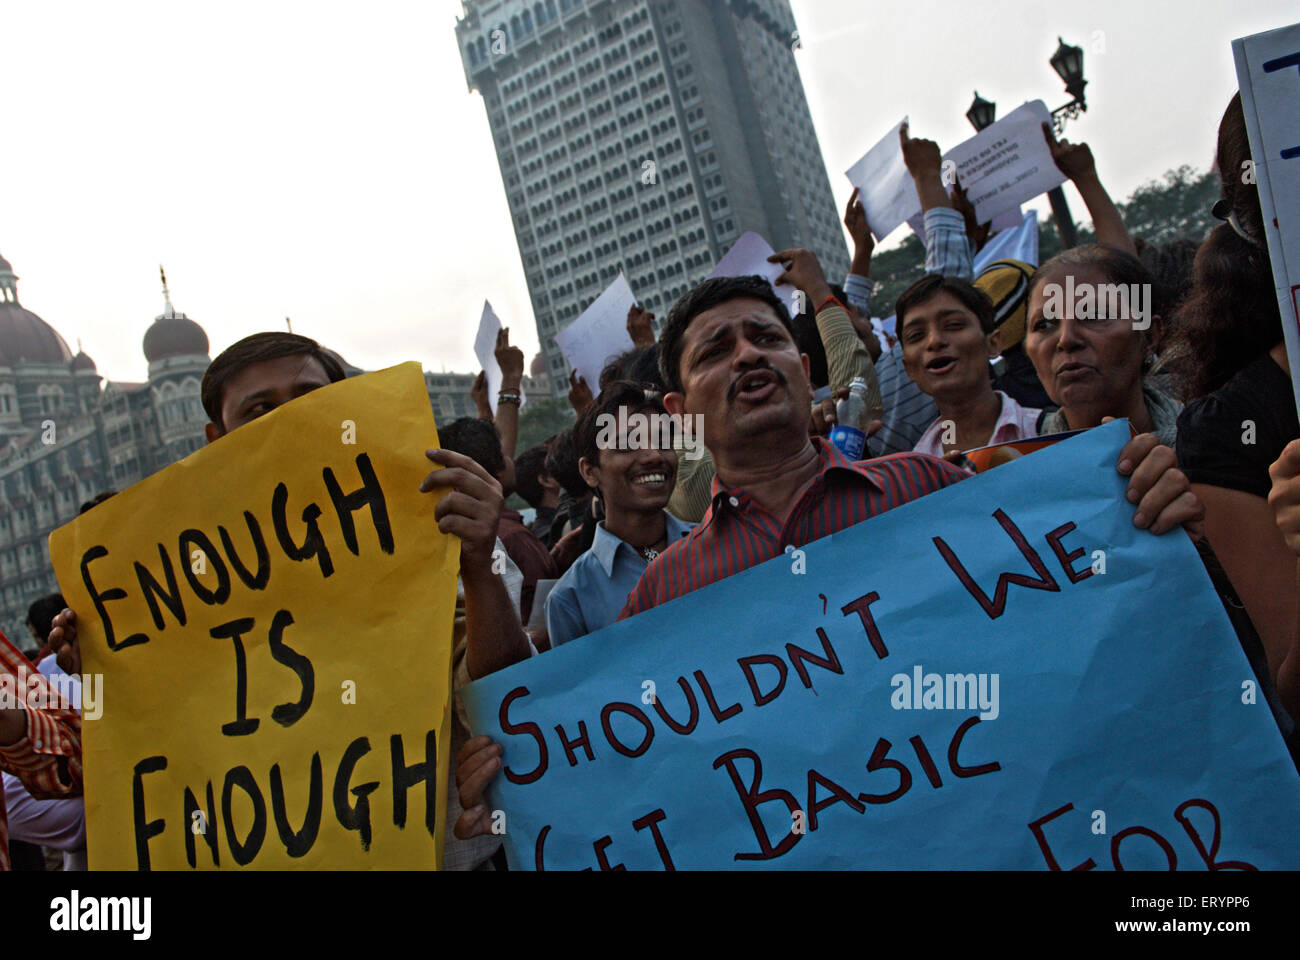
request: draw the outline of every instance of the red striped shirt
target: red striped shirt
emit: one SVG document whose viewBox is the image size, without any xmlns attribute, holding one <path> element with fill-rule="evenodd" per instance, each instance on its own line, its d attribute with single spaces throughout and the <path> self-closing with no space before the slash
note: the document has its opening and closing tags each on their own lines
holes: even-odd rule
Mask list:
<svg viewBox="0 0 1300 960">
<path fill-rule="evenodd" d="M 850 462 L 827 440 L 813 438 L 820 460 L 819 472 L 783 524 L 742 490 L 724 489 L 718 477 L 714 479 L 712 504 L 699 525 L 655 559 L 643 574 L 620 615 L 621 620 L 781 555 L 787 546 L 798 548 L 966 478 L 966 472 L 931 456 L 903 453 L 868 461 Z"/>
<path fill-rule="evenodd" d="M 63 700 L 58 688 L 51 687 L 37 668 L 0 632 L 0 671 L 10 675 L 9 685 L 21 680 L 22 687 L 14 691 L 27 715 L 27 735 L 14 743 L 0 748 L 0 769 L 13 773 L 36 799 L 56 799 L 82 795 L 81 723 L 79 713 Z M 9 870 L 7 813 L 0 789 L 0 870 Z M 39 698 L 35 702 L 49 704 L 45 707 L 33 705 L 32 697 Z"/>
</svg>

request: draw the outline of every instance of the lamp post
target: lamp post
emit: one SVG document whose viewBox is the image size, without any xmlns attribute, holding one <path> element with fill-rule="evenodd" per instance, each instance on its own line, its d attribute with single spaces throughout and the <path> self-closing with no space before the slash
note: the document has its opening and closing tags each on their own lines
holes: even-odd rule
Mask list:
<svg viewBox="0 0 1300 960">
<path fill-rule="evenodd" d="M 1064 130 L 1067 120 L 1075 119 L 1088 108 L 1084 93 L 1087 83 L 1083 74 L 1084 51 L 1079 46 L 1067 45 L 1058 36 L 1058 48 L 1049 61 L 1065 85 L 1066 91 L 1071 97 L 1071 101 L 1051 113 L 1054 133 L 1059 136 Z M 1058 186 L 1047 193 L 1064 249 L 1072 248 L 1078 244 L 1077 231 L 1063 190 Z M 976 91 L 975 99 L 966 115 L 977 132 L 992 124 L 996 118 L 996 104 L 983 99 Z"/>
</svg>

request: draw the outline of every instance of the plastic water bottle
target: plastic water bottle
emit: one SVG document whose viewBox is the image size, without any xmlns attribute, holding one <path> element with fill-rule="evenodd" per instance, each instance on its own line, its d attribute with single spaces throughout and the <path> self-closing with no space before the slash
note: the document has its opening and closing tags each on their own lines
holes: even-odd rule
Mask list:
<svg viewBox="0 0 1300 960">
<path fill-rule="evenodd" d="M 839 401 L 836 407 L 836 423 L 830 434 L 831 441 L 848 460 L 857 461 L 864 458 L 866 448 L 867 430 L 872 420 L 878 418 L 883 412 L 878 390 L 872 391 L 866 380 L 858 376 L 851 384 L 848 397 Z M 873 402 L 872 393 L 876 394 Z"/>
</svg>

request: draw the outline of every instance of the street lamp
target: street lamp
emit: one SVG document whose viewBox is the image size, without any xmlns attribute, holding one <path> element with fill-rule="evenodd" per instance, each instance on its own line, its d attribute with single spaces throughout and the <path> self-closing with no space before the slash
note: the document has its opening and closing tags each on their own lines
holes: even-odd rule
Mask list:
<svg viewBox="0 0 1300 960">
<path fill-rule="evenodd" d="M 982 130 L 991 125 L 996 120 L 996 104 L 981 98 L 977 91 L 974 95 L 975 99 L 966 115 L 969 121 L 977 132 Z"/>
<path fill-rule="evenodd" d="M 1065 44 L 1062 38 L 1058 37 L 1058 47 L 1050 60 L 1051 65 L 1064 84 L 1072 101 L 1051 112 L 1054 133 L 1059 136 L 1063 132 L 1067 121 L 1076 118 L 1087 109 L 1084 91 L 1087 84 L 1083 74 L 1084 52 L 1081 47 Z M 1063 190 L 1058 186 L 1047 193 L 1064 249 L 1072 248 L 1078 244 L 1077 232 Z M 996 104 L 981 98 L 976 91 L 975 99 L 966 115 L 977 132 L 992 124 L 996 117 Z"/>
<path fill-rule="evenodd" d="M 1079 46 L 1066 45 L 1062 38 L 1058 37 L 1058 48 L 1050 60 L 1051 64 L 1074 99 L 1083 100 L 1083 89 L 1086 85 L 1083 75 L 1084 51 Z"/>
</svg>

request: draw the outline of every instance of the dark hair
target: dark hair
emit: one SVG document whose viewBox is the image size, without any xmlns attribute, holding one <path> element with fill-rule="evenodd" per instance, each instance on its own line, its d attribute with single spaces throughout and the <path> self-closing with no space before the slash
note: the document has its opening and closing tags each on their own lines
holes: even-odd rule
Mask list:
<svg viewBox="0 0 1300 960">
<path fill-rule="evenodd" d="M 108 490 L 97 494 L 90 500 L 82 504 L 79 508 L 78 515 L 83 514 L 112 497 L 116 495 L 116 491 Z"/>
<path fill-rule="evenodd" d="M 1127 252 L 1114 247 L 1100 244 L 1091 244 L 1068 249 L 1056 255 L 1037 269 L 1029 280 L 1029 297 L 1047 274 L 1060 267 L 1096 267 L 1103 271 L 1110 283 L 1127 286 L 1138 285 L 1149 285 L 1154 289 L 1154 280 L 1150 272 L 1138 258 Z"/>
<path fill-rule="evenodd" d="M 533 508 L 539 508 L 544 495 L 544 491 L 539 481 L 539 476 L 546 473 L 545 463 L 548 452 L 547 446 L 544 442 L 533 447 L 518 456 L 515 461 L 516 475 L 515 484 L 516 492 Z"/>
<path fill-rule="evenodd" d="M 578 468 L 578 458 L 575 442 L 575 428 L 570 428 L 556 435 L 550 445 L 545 462 L 545 469 L 564 489 L 573 499 L 579 499 L 587 495 L 589 491 Z"/>
<path fill-rule="evenodd" d="M 603 416 L 612 416 L 617 420 L 621 408 L 625 408 L 628 414 L 645 411 L 655 414 L 667 414 L 657 394 L 645 390 L 640 384 L 626 381 L 615 381 L 608 386 L 588 409 L 575 428 L 575 445 L 578 458 L 584 458 L 591 464 L 598 464 L 600 448 L 598 444 Z"/>
<path fill-rule="evenodd" d="M 52 619 L 68 606 L 61 592 L 43 596 L 31 603 L 28 610 L 27 621 L 37 632 L 42 646 L 46 643 L 52 627 Z"/>
<path fill-rule="evenodd" d="M 309 355 L 321 363 L 332 383 L 345 380 L 345 373 L 336 355 L 321 347 L 314 339 L 286 332 L 263 332 L 246 337 L 227 348 L 210 363 L 202 377 L 201 398 L 204 409 L 212 423 L 224 428 L 221 416 L 224 387 L 236 375 L 250 365 L 289 356 Z"/>
<path fill-rule="evenodd" d="M 1166 320 L 1166 328 L 1163 333 L 1166 338 L 1171 331 L 1169 325 L 1173 313 L 1192 290 L 1194 279 L 1194 262 L 1199 246 L 1197 241 L 1188 237 L 1179 237 L 1162 244 L 1150 244 L 1139 238 L 1134 241 L 1141 261 L 1148 269 L 1154 280 L 1154 295 L 1153 312 Z"/>
<path fill-rule="evenodd" d="M 1228 105 L 1219 129 L 1217 159 L 1223 204 L 1230 208 L 1242 230 L 1256 242 L 1241 237 L 1228 222 L 1215 227 L 1201 246 L 1194 261 L 1192 290 L 1176 312 L 1170 348 L 1184 400 L 1191 400 L 1215 391 L 1247 365 L 1284 339 L 1270 258 L 1265 241 L 1257 184 L 1243 182 L 1243 166 L 1252 158 L 1239 92 Z"/>
<path fill-rule="evenodd" d="M 440 444 L 442 448 L 470 457 L 494 477 L 499 476 L 506 466 L 499 434 L 492 421 L 464 416 L 438 431 Z"/>
<path fill-rule="evenodd" d="M 684 346 L 684 335 L 691 322 L 700 314 L 712 308 L 733 300 L 745 298 L 757 299 L 768 305 L 793 337 L 794 331 L 788 309 L 765 278 L 756 275 L 743 277 L 721 277 L 706 279 L 689 290 L 673 305 L 663 326 L 659 341 L 659 369 L 666 391 L 681 392 L 683 388 L 680 370 L 680 361 Z"/>
<path fill-rule="evenodd" d="M 981 329 L 984 334 L 992 333 L 995 328 L 993 302 L 986 293 L 966 280 L 937 274 L 928 274 L 915 282 L 902 293 L 896 303 L 896 329 L 901 337 L 907 312 L 941 293 L 948 293 L 954 296 L 977 317 Z"/>
<path fill-rule="evenodd" d="M 665 392 L 662 377 L 659 370 L 659 346 L 657 342 L 648 347 L 632 349 L 611 360 L 601 372 L 599 382 L 601 391 L 605 390 L 608 384 L 618 381 L 627 381 L 641 384 L 645 389 L 660 393 Z"/>
</svg>

